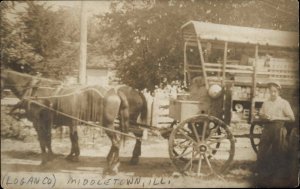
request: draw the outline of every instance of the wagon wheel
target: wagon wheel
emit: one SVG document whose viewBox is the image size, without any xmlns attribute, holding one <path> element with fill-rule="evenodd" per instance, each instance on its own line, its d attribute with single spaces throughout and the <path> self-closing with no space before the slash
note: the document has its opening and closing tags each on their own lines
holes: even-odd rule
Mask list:
<svg viewBox="0 0 300 189">
<path fill-rule="evenodd" d="M 227 126 L 224 122 L 215 117 L 206 115 L 198 115 L 181 122 L 172 132 L 169 139 L 169 152 L 170 158 L 177 169 L 181 172 L 189 175 L 206 176 L 213 174 L 220 174 L 225 172 L 229 167 L 233 159 L 235 150 L 235 143 L 234 138 Z"/>
<path fill-rule="evenodd" d="M 178 147 L 173 148 L 173 151 L 174 155 L 178 156 L 180 154 L 184 153 L 189 147 L 189 146 L 192 142 L 187 139 L 184 140 L 179 143 L 180 146 L 177 148 Z M 212 152 L 213 156 L 217 151 L 217 150 L 220 146 L 220 144 L 222 143 L 218 142 L 215 144 L 215 148 L 217 149 L 213 149 Z M 221 135 L 222 134 L 220 128 L 217 128 L 216 133 L 217 135 Z M 184 157 L 181 157 L 178 159 L 186 162 L 188 161 L 188 159 Z M 209 158 L 213 157 L 209 155 L 208 158 Z M 188 145 L 185 144 L 189 143 L 188 144 Z"/>
<path fill-rule="evenodd" d="M 257 124 L 251 124 L 250 131 L 250 139 L 251 145 L 253 149 L 257 154 L 258 151 L 258 146 L 260 142 L 260 138 L 262 133 L 262 126 Z"/>
</svg>

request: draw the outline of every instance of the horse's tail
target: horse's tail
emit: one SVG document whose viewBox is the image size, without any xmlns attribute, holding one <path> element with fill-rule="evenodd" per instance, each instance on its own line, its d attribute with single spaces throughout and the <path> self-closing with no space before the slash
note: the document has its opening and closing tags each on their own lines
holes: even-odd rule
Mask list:
<svg viewBox="0 0 300 189">
<path fill-rule="evenodd" d="M 140 92 L 139 93 L 142 99 L 143 104 L 142 105 L 141 113 L 140 117 L 141 121 L 145 124 L 147 124 L 148 112 L 147 101 L 144 94 Z"/>
<path fill-rule="evenodd" d="M 119 113 L 120 115 L 120 128 L 121 132 L 127 133 L 128 132 L 129 122 L 129 103 L 126 97 L 123 93 L 119 91 L 118 94 L 120 98 L 121 101 Z M 124 146 L 125 142 L 126 139 L 124 135 L 121 135 L 121 139 L 123 143 Z"/>
</svg>

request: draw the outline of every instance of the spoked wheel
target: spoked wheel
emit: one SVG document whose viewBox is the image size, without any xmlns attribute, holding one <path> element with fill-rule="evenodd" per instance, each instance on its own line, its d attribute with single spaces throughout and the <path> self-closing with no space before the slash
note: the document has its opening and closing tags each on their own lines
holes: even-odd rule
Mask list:
<svg viewBox="0 0 300 189">
<path fill-rule="evenodd" d="M 229 167 L 233 159 L 235 150 L 235 141 L 233 136 L 225 123 L 216 117 L 205 115 L 197 115 L 180 123 L 172 132 L 169 139 L 169 154 L 172 161 L 176 168 L 181 172 L 188 175 L 205 176 L 224 173 Z"/>
<path fill-rule="evenodd" d="M 190 144 L 192 144 L 192 141 L 191 141 L 187 139 L 186 139 L 184 140 L 183 140 L 178 143 L 178 147 L 173 148 L 173 152 L 175 156 L 178 156 L 183 153 L 189 148 Z M 215 147 L 216 148 L 212 150 L 212 154 L 214 155 L 217 151 L 217 150 L 220 146 L 220 144 L 222 143 L 218 142 L 214 145 Z M 186 157 L 182 156 L 182 158 L 180 155 L 179 160 L 181 160 L 187 162 L 188 162 L 188 159 Z M 219 135 L 221 135 L 222 134 L 220 128 L 217 128 L 216 130 L 216 134 Z M 211 158 L 211 156 L 208 156 L 208 158 Z"/>
<path fill-rule="evenodd" d="M 262 128 L 263 129 L 261 125 L 255 124 L 251 124 L 250 131 L 250 139 L 251 145 L 253 149 L 257 154 L 258 150 L 258 147 L 259 145 L 262 132 Z"/>
</svg>

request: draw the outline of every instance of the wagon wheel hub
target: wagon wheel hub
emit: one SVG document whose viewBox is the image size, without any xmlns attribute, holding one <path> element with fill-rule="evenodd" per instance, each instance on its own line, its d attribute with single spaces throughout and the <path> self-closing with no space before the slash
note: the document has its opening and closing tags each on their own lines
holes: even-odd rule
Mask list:
<svg viewBox="0 0 300 189">
<path fill-rule="evenodd" d="M 200 153 L 205 153 L 207 150 L 208 149 L 206 145 L 202 144 L 199 146 L 199 149 Z"/>
</svg>

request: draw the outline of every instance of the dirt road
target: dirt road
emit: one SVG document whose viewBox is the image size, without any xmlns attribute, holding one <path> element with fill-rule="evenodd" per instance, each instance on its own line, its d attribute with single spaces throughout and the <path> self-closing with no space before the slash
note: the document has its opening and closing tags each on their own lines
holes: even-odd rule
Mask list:
<svg viewBox="0 0 300 189">
<path fill-rule="evenodd" d="M 121 163 L 118 174 L 113 176 L 103 176 L 103 170 L 106 166 L 106 156 L 110 148 L 110 142 L 105 134 L 88 128 L 79 129 L 79 143 L 81 151 L 79 163 L 73 163 L 65 160 L 66 155 L 70 152 L 71 144 L 66 132 L 62 137 L 53 129 L 53 138 L 52 147 L 55 154 L 55 159 L 42 166 L 40 164 L 40 149 L 36 134 L 30 122 L 22 121 L 17 122 L 5 114 L 7 112 L 2 105 L 1 116 L 1 186 L 5 188 L 111 188 L 115 187 L 136 188 L 144 188 L 195 187 L 250 187 L 251 183 L 252 169 L 256 159 L 256 155 L 252 149 L 248 138 L 237 138 L 234 161 L 228 174 L 221 178 L 214 177 L 210 178 L 202 178 L 187 176 L 182 176 L 177 173 L 169 158 L 168 149 L 168 141 L 160 137 L 149 135 L 148 139 L 142 144 L 142 153 L 139 164 L 134 166 L 128 164 L 135 144 L 135 140 L 127 138 L 125 145 L 120 148 L 120 159 Z M 249 128 L 241 128 L 247 133 Z"/>
<path fill-rule="evenodd" d="M 125 146 L 121 148 L 120 154 L 121 160 L 120 172 L 116 175 L 103 177 L 102 172 L 106 165 L 106 156 L 109 150 L 110 146 L 109 140 L 105 137 L 99 137 L 92 143 L 87 142 L 83 136 L 80 141 L 81 153 L 80 162 L 76 163 L 69 162 L 64 159 L 69 152 L 70 148 L 70 142 L 68 138 L 54 138 L 53 143 L 53 149 L 56 155 L 54 160 L 43 166 L 40 165 L 40 150 L 39 145 L 36 139 L 28 140 L 26 142 L 9 139 L 1 139 L 1 185 L 10 188 L 29 188 L 49 187 L 60 188 L 86 188 L 129 187 L 137 188 L 150 187 L 217 187 L 247 187 L 251 186 L 250 180 L 256 156 L 250 146 L 249 139 L 245 138 L 237 138 L 236 151 L 234 163 L 229 172 L 223 179 L 217 178 L 197 178 L 177 175 L 174 168 L 169 160 L 167 140 L 152 136 L 142 145 L 142 155 L 140 159 L 139 165 L 133 166 L 128 164 L 133 148 L 135 140 L 131 139 L 127 140 Z M 42 184 L 42 179 L 46 180 L 49 184 Z M 39 179 L 39 184 L 33 182 Z M 22 178 L 24 183 L 21 185 Z"/>
</svg>

